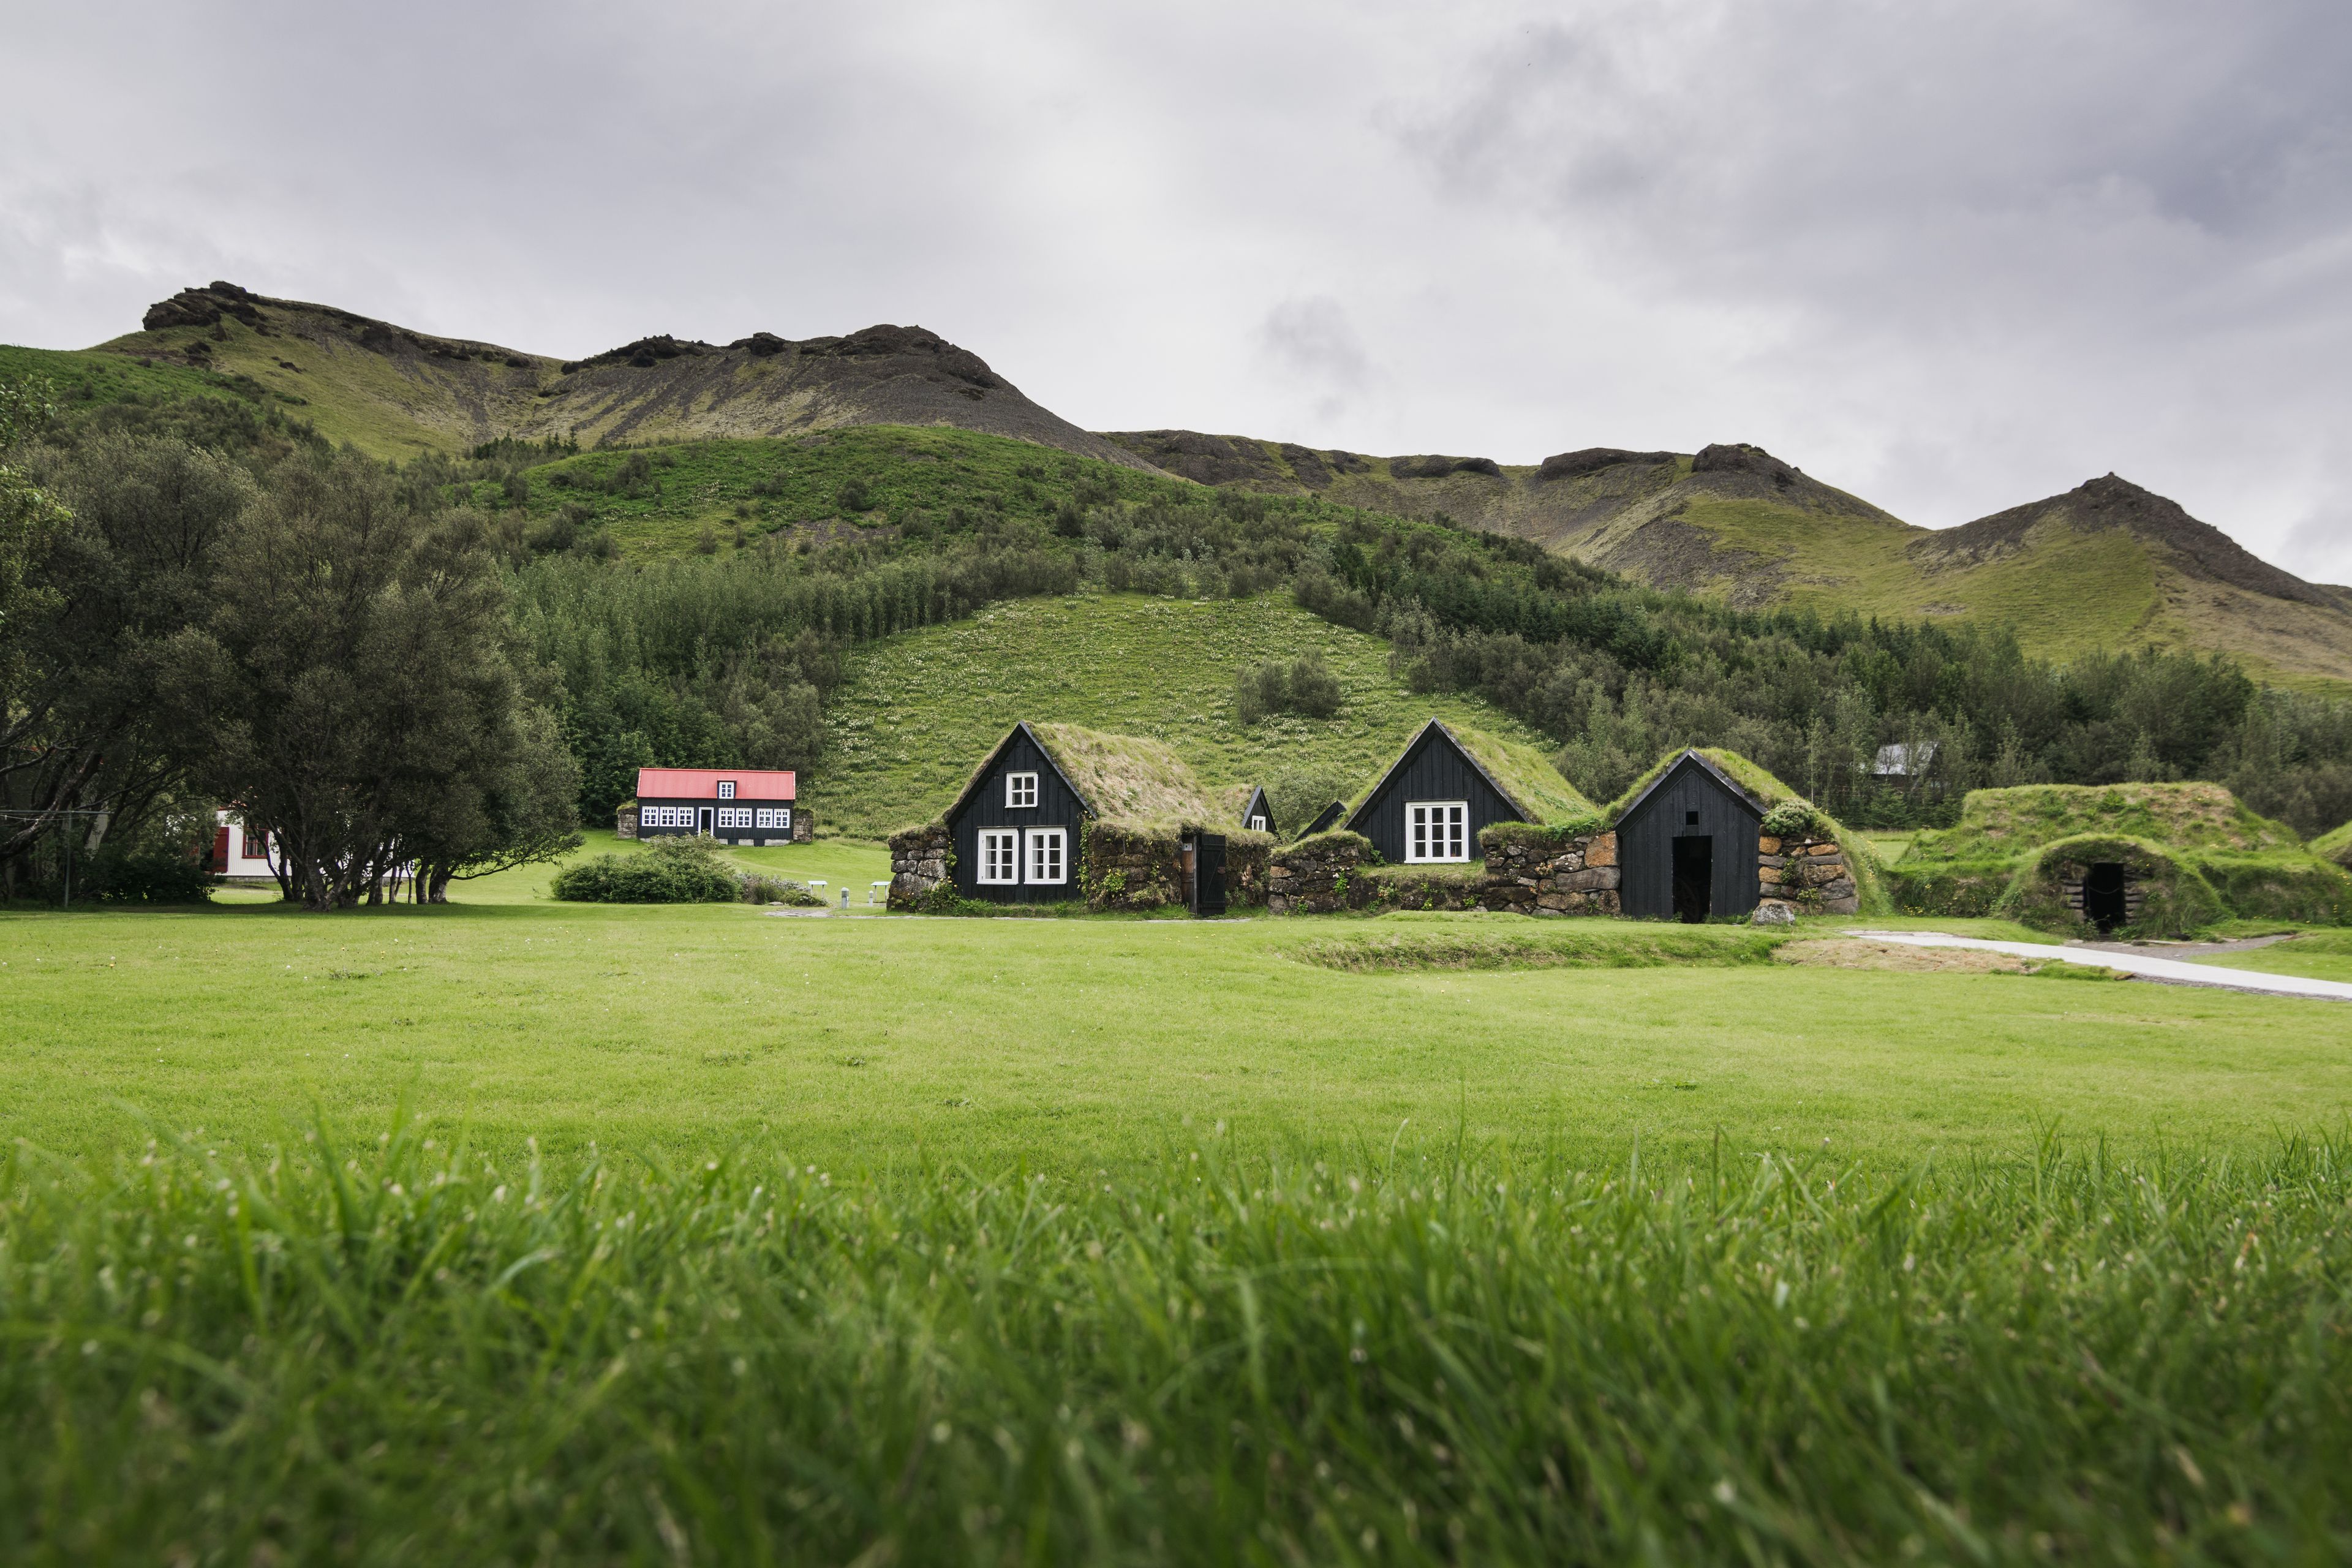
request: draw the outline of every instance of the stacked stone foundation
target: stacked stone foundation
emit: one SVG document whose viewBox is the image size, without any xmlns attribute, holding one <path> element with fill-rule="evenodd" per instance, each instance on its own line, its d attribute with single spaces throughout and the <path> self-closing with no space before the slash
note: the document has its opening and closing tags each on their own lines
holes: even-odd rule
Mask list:
<svg viewBox="0 0 2352 1568">
<path fill-rule="evenodd" d="M 1560 838 L 1539 830 L 1490 831 L 1485 837 L 1486 872 L 1480 908 L 1539 917 L 1617 915 L 1622 912 L 1617 835 L 1612 831 Z"/>
<path fill-rule="evenodd" d="M 887 840 L 893 867 L 887 907 L 897 911 L 922 910 L 943 887 L 952 895 L 952 884 L 950 879 L 952 858 L 952 839 L 945 826 L 934 825 L 899 832 Z"/>
<path fill-rule="evenodd" d="M 1768 922 L 1780 913 L 1851 915 L 1859 911 L 1858 884 L 1843 849 L 1833 837 L 1778 837 L 1768 835 L 1759 838 L 1759 919 Z"/>
</svg>

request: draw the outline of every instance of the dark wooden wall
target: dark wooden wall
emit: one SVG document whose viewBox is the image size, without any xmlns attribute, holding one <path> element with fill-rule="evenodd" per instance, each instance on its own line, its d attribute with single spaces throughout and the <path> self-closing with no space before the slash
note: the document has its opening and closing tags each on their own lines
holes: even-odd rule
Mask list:
<svg viewBox="0 0 2352 1568">
<path fill-rule="evenodd" d="M 1680 837 L 1712 837 L 1711 915 L 1743 915 L 1753 910 L 1759 899 L 1758 840 L 1761 814 L 1745 796 L 1726 788 L 1704 765 L 1685 758 L 1618 825 L 1621 895 L 1624 913 L 1635 917 L 1671 918 L 1675 913 L 1673 898 L 1674 838 Z"/>
<path fill-rule="evenodd" d="M 1015 734 L 950 826 L 956 858 L 951 875 L 958 892 L 967 898 L 1012 902 L 1055 902 L 1083 898 L 1078 880 L 1083 806 L 1039 747 L 1026 733 Z M 984 884 L 978 882 L 978 832 L 982 828 L 1021 828 L 1065 826 L 1067 882 L 1045 886 Z M 1005 804 L 1004 773 L 1031 771 L 1038 774 L 1038 805 L 1034 808 L 1009 808 Z M 1027 869 L 1024 852 L 1021 870 L 1025 877 Z"/>
<path fill-rule="evenodd" d="M 1412 802 L 1467 801 L 1468 854 L 1473 864 L 1482 858 L 1476 837 L 1482 828 L 1495 822 L 1520 820 L 1518 812 L 1486 781 L 1479 770 L 1441 732 L 1426 729 L 1399 766 L 1351 821 L 1352 827 L 1369 839 L 1390 864 L 1404 864 L 1407 845 L 1405 806 Z"/>
</svg>

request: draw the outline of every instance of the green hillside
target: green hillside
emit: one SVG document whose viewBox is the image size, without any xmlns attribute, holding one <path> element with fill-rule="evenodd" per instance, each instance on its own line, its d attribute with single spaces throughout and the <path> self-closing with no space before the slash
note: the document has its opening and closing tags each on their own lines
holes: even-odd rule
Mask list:
<svg viewBox="0 0 2352 1568">
<path fill-rule="evenodd" d="M 1076 505 L 1181 498 L 1199 492 L 1186 481 L 1037 447 L 1030 444 L 946 426 L 852 426 L 797 437 L 704 440 L 653 448 L 587 452 L 529 467 L 525 509 L 542 537 L 562 519 L 569 534 L 607 531 L 623 555 L 651 558 L 778 533 L 816 544 L 894 538 L 909 512 L 947 523 L 957 514 L 1045 522 Z M 499 479 L 467 479 L 462 496 L 493 510 L 507 500 Z"/>
<path fill-rule="evenodd" d="M 2231 653 L 2268 682 L 2339 693 L 2352 679 L 2352 592 L 2305 583 L 2263 562 L 2173 503 L 2109 474 L 2068 492 L 1949 530 L 1918 529 L 1749 445 L 1709 446 L 1696 455 L 1592 448 L 1517 467 L 1477 458 L 1367 456 L 1237 437 L 1153 430 L 1110 437 L 1168 471 L 1207 483 L 1327 500 L 1508 534 L 1656 587 L 1686 589 L 1745 608 L 1789 605 L 1885 617 L 1966 619 L 2011 626 L 2030 652 L 2063 661 L 2089 652 L 2149 646 Z"/>
<path fill-rule="evenodd" d="M 1476 699 L 1412 693 L 1388 669 L 1388 643 L 1320 620 L 1276 594 L 1245 600 L 1193 601 L 1092 594 L 1005 603 L 969 620 L 890 637 L 859 649 L 829 706 L 826 766 L 806 797 L 824 833 L 871 838 L 929 817 L 948 803 L 976 763 L 1015 721 L 1060 721 L 1164 740 L 1175 747 L 1210 788 L 1230 794 L 1236 820 L 1246 788 L 1276 770 L 1320 769 L 1357 784 L 1388 763 L 1415 727 L 1433 715 L 1549 752 L 1550 743 Z M 1233 678 L 1246 664 L 1317 653 L 1339 679 L 1345 697 L 1339 715 L 1326 721 L 1283 715 L 1246 727 L 1234 715 Z"/>
</svg>

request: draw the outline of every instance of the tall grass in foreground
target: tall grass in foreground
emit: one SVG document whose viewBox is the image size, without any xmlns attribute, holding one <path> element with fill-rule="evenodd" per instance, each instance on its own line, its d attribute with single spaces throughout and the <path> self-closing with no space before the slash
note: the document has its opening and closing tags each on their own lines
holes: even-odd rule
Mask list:
<svg viewBox="0 0 2352 1568">
<path fill-rule="evenodd" d="M 0 1556 L 13 1562 L 290 1563 L 1248 1561 L 1589 1563 L 2343 1561 L 2352 1546 L 2352 1164 L 2338 1143 L 2294 1142 L 2261 1160 L 2116 1164 L 2045 1146 L 2037 1161 L 1875 1182 L 1769 1159 L 1590 1173 L 1511 1157 L 1240 1159 L 1214 1141 L 1137 1181 L 933 1175 L 849 1184 L 809 1166 L 720 1160 L 681 1173 L 501 1172 L 405 1124 L 358 1151 L 317 1134 L 257 1169 L 167 1147 L 102 1180 L 16 1152 L 0 1173 Z"/>
</svg>

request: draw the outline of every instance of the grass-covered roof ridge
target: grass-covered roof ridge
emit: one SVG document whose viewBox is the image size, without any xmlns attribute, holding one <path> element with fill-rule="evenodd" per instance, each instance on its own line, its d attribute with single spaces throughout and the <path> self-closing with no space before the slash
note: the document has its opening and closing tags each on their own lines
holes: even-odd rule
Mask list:
<svg viewBox="0 0 2352 1568">
<path fill-rule="evenodd" d="M 1919 860 L 1974 860 L 2021 856 L 2042 845 L 2087 834 L 2105 834 L 2210 853 L 2271 854 L 2297 848 L 2294 831 L 2251 811 L 2222 785 L 2208 783 L 2127 783 L 2105 785 L 2042 784 L 1971 791 L 1965 798 L 1959 820 L 1951 829 L 1917 836 L 1907 856 Z"/>
<path fill-rule="evenodd" d="M 1031 723 L 1031 732 L 1102 821 L 1135 826 L 1221 826 L 1231 813 L 1200 781 L 1190 767 L 1166 742 L 1146 737 L 1108 733 L 1068 723 Z"/>
<path fill-rule="evenodd" d="M 1764 810 L 1806 799 L 1765 768 L 1739 753 L 1717 747 L 1678 748 L 1662 756 L 1601 811 L 1612 824 L 1662 776 L 1686 754 L 1695 754 L 1706 760 L 1748 795 Z"/>
<path fill-rule="evenodd" d="M 1571 826 L 1595 819 L 1595 809 L 1538 748 L 1481 730 L 1433 717 L 1416 730 L 1388 764 L 1347 805 L 1342 821 L 1352 819 L 1397 770 L 1433 725 L 1450 737 L 1527 816 L 1528 821 L 1545 826 Z"/>
<path fill-rule="evenodd" d="M 2352 870 L 2352 822 L 2348 822 L 2308 842 L 2307 847 L 2315 855 Z"/>
</svg>

